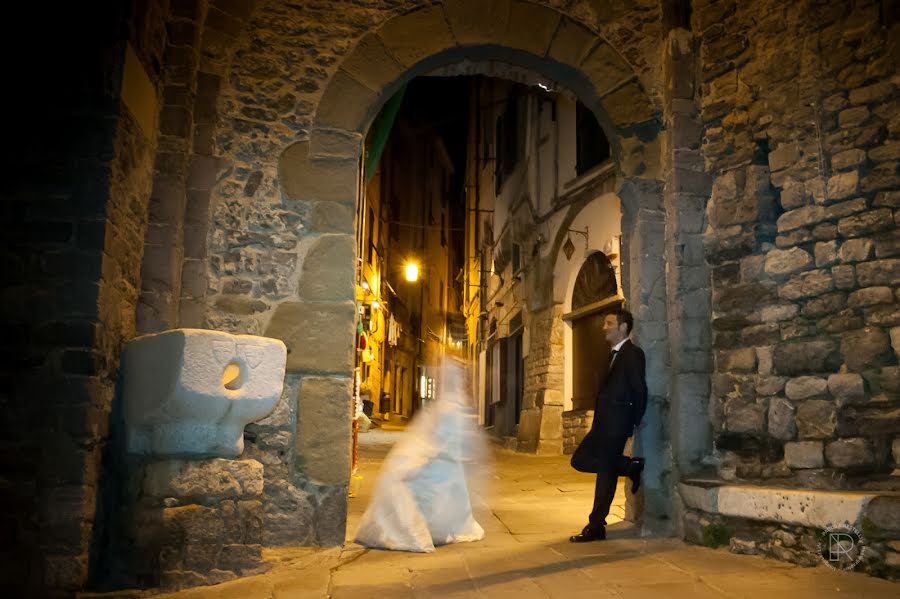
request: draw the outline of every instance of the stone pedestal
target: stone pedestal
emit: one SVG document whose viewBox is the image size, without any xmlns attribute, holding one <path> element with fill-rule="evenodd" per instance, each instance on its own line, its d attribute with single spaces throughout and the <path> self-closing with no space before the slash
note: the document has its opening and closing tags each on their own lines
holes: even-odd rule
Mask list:
<svg viewBox="0 0 900 599">
<path fill-rule="evenodd" d="M 219 583 L 239 576 L 263 572 L 269 568 L 261 560 L 262 536 L 265 515 L 263 505 L 263 465 L 255 460 L 210 459 L 197 461 L 171 460 L 147 463 L 142 470 L 142 476 L 134 481 L 140 493 L 130 520 L 131 541 L 136 549 L 132 558 L 145 583 L 171 589 Z"/>
</svg>

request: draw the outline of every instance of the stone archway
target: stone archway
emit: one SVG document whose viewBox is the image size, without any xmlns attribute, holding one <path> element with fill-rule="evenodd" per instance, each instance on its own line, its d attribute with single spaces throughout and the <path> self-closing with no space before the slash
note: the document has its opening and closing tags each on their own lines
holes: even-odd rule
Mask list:
<svg viewBox="0 0 900 599">
<path fill-rule="evenodd" d="M 394 18 L 360 40 L 331 77 L 316 108 L 307 139 L 290 145 L 280 157 L 278 168 L 284 200 L 306 206 L 314 215 L 296 297 L 278 303 L 264 333 L 284 340 L 289 349 L 288 372 L 304 379 L 299 393 L 299 424 L 296 445 L 304 475 L 335 489 L 346 485 L 344 459 L 332 449 L 343 440 L 349 448 L 349 414 L 348 387 L 339 383 L 351 371 L 353 312 L 351 289 L 353 260 L 343 252 L 328 251 L 331 247 L 352 248 L 352 217 L 357 195 L 357 173 L 363 135 L 385 101 L 405 82 L 428 71 L 462 61 L 501 61 L 536 71 L 573 91 L 595 113 L 611 142 L 618 186 L 624 190 L 626 221 L 623 225 L 623 263 L 630 274 L 625 294 L 638 301 L 661 298 L 662 302 L 648 304 L 640 316 L 648 329 L 666 324 L 662 259 L 650 260 L 640 250 L 646 245 L 663 246 L 663 230 L 655 225 L 663 221 L 659 162 L 661 118 L 631 66 L 597 33 L 553 9 L 526 2 L 495 2 L 487 9 L 481 1 L 446 2 L 418 9 Z M 665 395 L 665 347 L 657 344 L 647 349 L 654 355 L 650 377 L 660 406 Z M 305 393 L 306 377 L 324 374 L 334 387 L 334 397 Z M 669 489 L 650 484 L 646 493 L 660 495 L 650 503 L 659 507 L 658 519 L 666 519 L 670 510 Z M 548 292 L 541 316 L 549 332 L 559 315 Z M 648 445 L 660 448 L 657 469 L 668 470 L 662 438 L 663 425 L 651 434 L 660 437 Z M 317 461 L 327 462 L 328 480 L 315 474 Z M 541 409 L 545 390 L 533 390 L 535 408 Z M 315 346 L 315 355 L 303 350 Z M 326 272 L 329 283 L 320 282 Z M 546 265 L 552 270 L 552 256 Z"/>
</svg>

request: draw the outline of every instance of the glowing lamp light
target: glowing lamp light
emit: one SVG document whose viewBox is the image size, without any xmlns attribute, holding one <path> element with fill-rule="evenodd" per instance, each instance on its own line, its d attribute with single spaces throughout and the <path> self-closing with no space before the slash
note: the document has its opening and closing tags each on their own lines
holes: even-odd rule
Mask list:
<svg viewBox="0 0 900 599">
<path fill-rule="evenodd" d="M 377 309 L 381 308 L 380 307 L 380 302 L 376 300 L 372 302 L 372 308 Z"/>
<path fill-rule="evenodd" d="M 361 284 L 361 286 L 364 290 L 369 291 L 370 289 L 370 287 L 367 281 L 363 280 Z"/>
<path fill-rule="evenodd" d="M 417 281 L 418 277 L 418 267 L 414 262 L 410 262 L 406 264 L 405 271 L 405 277 L 407 281 L 412 282 Z"/>
</svg>

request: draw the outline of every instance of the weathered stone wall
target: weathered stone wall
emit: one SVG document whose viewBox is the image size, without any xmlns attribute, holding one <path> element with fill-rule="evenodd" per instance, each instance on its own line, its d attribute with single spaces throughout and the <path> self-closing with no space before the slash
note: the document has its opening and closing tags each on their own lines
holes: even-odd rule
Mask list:
<svg viewBox="0 0 900 599">
<path fill-rule="evenodd" d="M 121 345 L 133 332 L 144 216 L 149 189 L 149 168 L 155 137 L 154 109 L 166 3 L 156 3 L 148 14 L 132 15 L 123 3 L 98 3 L 89 7 L 61 7 L 37 17 L 29 14 L 28 22 L 42 21 L 53 66 L 18 60 L 11 76 L 22 85 L 7 147 L 8 197 L 4 198 L 0 251 L 8 268 L 0 298 L 3 314 L 1 381 L 3 399 L 2 458 L 4 475 L 3 526 L 7 542 L 0 561 L 8 594 L 41 596 L 82 587 L 87 581 L 90 549 L 102 531 L 95 515 L 100 498 L 99 485 Z M 128 101 L 136 77 L 138 88 L 146 90 L 146 111 Z"/>
<path fill-rule="evenodd" d="M 150 462 L 134 469 L 132 485 L 139 494 L 139 500 L 129 509 L 127 525 L 130 535 L 127 546 L 133 552 L 127 565 L 132 584 L 158 586 L 167 589 L 177 589 L 203 584 L 215 584 L 243 575 L 259 573 L 268 569 L 261 559 L 264 523 L 263 490 L 263 464 L 251 459 L 230 460 L 222 459 L 203 460 L 170 460 Z"/>
<path fill-rule="evenodd" d="M 707 259 L 713 266 L 713 317 L 715 361 L 710 417 L 721 456 L 720 476 L 753 480 L 775 478 L 787 484 L 818 487 L 844 487 L 889 471 L 891 441 L 900 433 L 900 370 L 896 361 L 900 267 L 897 210 L 900 205 L 900 99 L 896 80 L 898 26 L 895 15 L 879 2 L 752 2 L 695 2 L 693 25 L 701 40 L 700 69 L 706 167 L 716 177 L 708 212 Z"/>
<path fill-rule="evenodd" d="M 828 538 L 824 537 L 822 528 L 769 522 L 711 514 L 698 510 L 686 510 L 684 517 L 684 539 L 691 543 L 713 547 L 725 546 L 733 553 L 752 555 L 761 555 L 810 567 L 819 566 L 825 563 L 822 551 L 828 549 Z M 853 570 L 893 579 L 900 579 L 900 520 L 898 516 L 900 506 L 896 497 L 878 496 L 866 505 L 860 526 L 854 524 L 853 528 L 862 535 L 862 557 L 860 562 Z M 832 525 L 838 527 L 846 524 Z"/>
<path fill-rule="evenodd" d="M 659 28 L 656 2 L 628 8 L 569 7 L 569 3 L 492 2 L 488 8 L 479 3 L 450 0 L 404 16 L 405 26 L 392 26 L 389 19 L 426 3 L 367 3 L 325 2 L 312 6 L 260 1 L 236 36 L 228 70 L 209 68 L 221 81 L 215 116 L 215 144 L 210 154 L 214 184 L 208 207 L 208 255 L 205 290 L 203 324 L 212 328 L 278 337 L 289 345 L 288 371 L 301 376 L 326 375 L 338 386 L 352 368 L 353 297 L 349 277 L 345 295 L 343 273 L 352 273 L 356 164 L 366 119 L 373 116 L 390 85 L 419 60 L 462 43 L 491 43 L 539 51 L 562 63 L 585 63 L 585 73 L 599 89 L 610 92 L 609 102 L 622 107 L 612 118 L 627 124 L 629 168 L 645 172 L 656 163 L 644 158 L 638 135 L 656 134 L 629 125 L 653 117 L 645 95 L 660 96 L 656 47 Z M 557 29 L 547 26 L 537 40 L 521 36 L 529 19 L 552 24 L 566 16 Z M 627 65 L 580 24 L 598 28 L 628 59 Z M 300 431 L 295 446 L 295 465 L 335 456 L 309 456 Z M 540 388 L 526 382 L 526 402 L 535 403 Z M 336 419 L 318 423 L 318 430 L 340 426 Z M 548 371 L 525 377 L 546 384 Z M 344 392 L 319 400 L 337 402 Z M 207 73 L 203 49 L 199 73 Z M 301 408 L 297 426 L 302 431 L 305 419 Z M 549 11 L 540 5 L 547 4 L 561 12 Z"/>
</svg>

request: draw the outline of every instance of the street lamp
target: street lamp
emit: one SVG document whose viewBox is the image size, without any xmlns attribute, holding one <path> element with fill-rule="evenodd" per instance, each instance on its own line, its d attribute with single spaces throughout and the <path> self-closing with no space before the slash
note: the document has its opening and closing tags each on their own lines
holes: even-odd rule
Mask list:
<svg viewBox="0 0 900 599">
<path fill-rule="evenodd" d="M 407 281 L 412 282 L 417 281 L 418 277 L 418 266 L 413 262 L 408 262 L 405 267 L 405 277 Z"/>
</svg>

